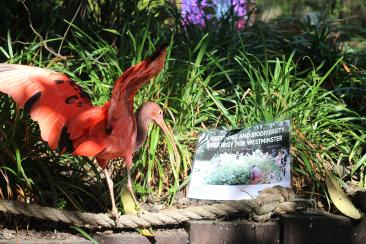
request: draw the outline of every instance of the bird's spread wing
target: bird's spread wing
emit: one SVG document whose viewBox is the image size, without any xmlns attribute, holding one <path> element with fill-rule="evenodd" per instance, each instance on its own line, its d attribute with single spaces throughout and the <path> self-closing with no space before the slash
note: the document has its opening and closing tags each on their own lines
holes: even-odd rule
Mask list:
<svg viewBox="0 0 366 244">
<path fill-rule="evenodd" d="M 113 90 L 109 108 L 108 112 L 107 125 L 107 130 L 113 130 L 114 123 L 121 118 L 131 116 L 133 113 L 133 103 L 134 97 L 137 91 L 141 86 L 159 73 L 163 67 L 165 60 L 166 52 L 166 48 L 160 48 L 153 54 L 148 58 L 137 64 L 127 69 L 119 79 L 117 80 Z"/>
<path fill-rule="evenodd" d="M 65 75 L 49 70 L 30 66 L 9 64 L 0 64 L 0 92 L 6 93 L 14 99 L 19 106 L 29 113 L 32 119 L 38 122 L 41 132 L 41 136 L 44 141 L 47 141 L 51 149 L 56 149 L 57 147 L 62 151 L 67 150 L 72 152 L 78 148 L 73 148 L 73 142 L 81 138 L 87 139 L 88 134 L 94 125 L 102 120 L 106 120 L 106 110 L 102 107 L 93 107 L 89 99 L 79 86 L 78 86 L 69 78 Z M 80 155 L 91 156 L 97 154 L 104 149 L 102 143 L 86 149 L 80 150 L 76 154 Z M 79 142 L 77 146 L 82 145 Z"/>
</svg>

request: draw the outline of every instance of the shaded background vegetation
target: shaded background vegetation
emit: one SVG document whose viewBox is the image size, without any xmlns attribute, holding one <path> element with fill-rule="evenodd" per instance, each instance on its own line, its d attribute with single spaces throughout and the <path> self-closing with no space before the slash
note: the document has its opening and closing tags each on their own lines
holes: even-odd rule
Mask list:
<svg viewBox="0 0 366 244">
<path fill-rule="evenodd" d="M 366 187 L 365 164 L 365 113 L 366 47 L 365 4 L 360 1 L 256 1 L 248 24 L 242 31 L 236 28 L 237 17 L 230 11 L 220 19 L 211 19 L 205 26 L 183 25 L 175 3 L 162 1 L 61 0 L 45 1 L 0 1 L 0 62 L 27 64 L 50 68 L 67 73 L 91 95 L 94 104 L 101 104 L 108 100 L 114 80 L 129 66 L 140 61 L 165 42 L 169 44 L 167 63 L 164 72 L 140 91 L 136 98 L 136 106 L 147 100 L 157 101 L 165 108 L 165 116 L 175 133 L 181 156 L 177 166 L 172 159 L 172 150 L 164 140 L 159 139 L 159 128 L 150 128 L 148 141 L 135 158 L 134 173 L 134 186 L 142 201 L 173 203 L 177 192 L 186 189 L 196 140 L 199 131 L 219 127 L 235 128 L 292 118 L 292 134 L 293 180 L 295 189 L 307 197 L 313 197 L 331 208 L 325 185 L 325 169 L 330 170 L 339 177 L 345 190 L 349 192 Z M 0 197 L 38 203 L 55 207 L 98 212 L 107 211 L 110 205 L 107 189 L 98 168 L 92 159 L 64 155 L 51 151 L 40 139 L 38 128 L 7 96 L 0 94 Z M 122 161 L 116 160 L 112 167 L 117 192 L 126 181 Z M 319 22 L 309 24 L 303 16 L 314 11 L 320 12 Z"/>
</svg>

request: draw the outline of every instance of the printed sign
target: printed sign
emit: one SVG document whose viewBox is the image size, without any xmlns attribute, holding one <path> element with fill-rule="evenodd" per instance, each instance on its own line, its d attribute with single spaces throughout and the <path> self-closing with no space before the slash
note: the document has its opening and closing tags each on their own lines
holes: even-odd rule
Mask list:
<svg viewBox="0 0 366 244">
<path fill-rule="evenodd" d="M 287 187 L 291 187 L 291 159 L 289 151 L 290 149 L 290 120 L 255 126 L 249 128 L 232 130 L 212 130 L 201 134 L 198 140 L 194 162 L 188 194 L 189 198 L 217 200 L 229 200 L 250 199 L 257 196 L 259 191 L 271 186 L 280 185 Z"/>
</svg>

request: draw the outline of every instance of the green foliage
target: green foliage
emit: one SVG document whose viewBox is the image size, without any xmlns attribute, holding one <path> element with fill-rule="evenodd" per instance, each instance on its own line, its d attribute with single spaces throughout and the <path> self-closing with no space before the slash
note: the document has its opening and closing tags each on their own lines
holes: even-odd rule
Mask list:
<svg viewBox="0 0 366 244">
<path fill-rule="evenodd" d="M 294 182 L 301 184 L 300 188 L 307 187 L 314 189 L 324 188 L 320 179 L 324 179 L 324 164 L 315 154 L 319 154 L 335 170 L 339 164 L 346 168 L 353 168 L 355 163 L 354 157 L 359 158 L 362 154 L 365 132 L 363 127 L 364 119 L 356 113 L 348 109 L 345 104 L 330 91 L 323 89 L 322 85 L 337 64 L 323 76 L 318 74 L 319 67 L 315 68 L 304 77 L 301 70 L 298 75 L 298 70 L 292 60 L 269 60 L 265 63 L 261 63 L 259 69 L 251 65 L 246 55 L 242 54 L 236 58 L 251 81 L 251 94 L 239 106 L 242 111 L 239 117 L 248 119 L 249 124 L 257 123 L 261 121 L 269 122 L 291 118 L 293 130 L 292 141 L 292 155 L 294 159 Z"/>
<path fill-rule="evenodd" d="M 65 20 L 59 28 L 51 28 L 61 21 L 47 18 L 43 22 L 37 18 L 52 8 L 46 4 L 36 10 L 37 4 L 30 6 L 31 16 L 38 34 L 27 28 L 27 35 L 21 32 L 16 24 L 1 34 L 0 59 L 12 63 L 30 64 L 64 72 L 73 78 L 92 98 L 94 104 L 102 104 L 108 100 L 114 82 L 126 68 L 144 59 L 163 43 L 169 43 L 166 65 L 163 72 L 140 90 L 135 99 L 135 108 L 149 100 L 157 101 L 164 109 L 167 122 L 173 129 L 181 158 L 175 162 L 171 146 L 157 127 L 150 127 L 148 140 L 134 158 L 133 179 L 141 200 L 173 202 L 177 192 L 186 186 L 197 135 L 200 131 L 217 127 L 238 128 L 251 125 L 288 119 L 292 119 L 292 148 L 294 184 L 296 189 L 325 197 L 325 166 L 330 168 L 346 183 L 351 181 L 364 188 L 366 184 L 366 177 L 363 172 L 366 165 L 364 153 L 366 136 L 364 116 L 349 108 L 348 103 L 359 112 L 364 112 L 365 108 L 359 108 L 352 88 L 356 85 L 358 92 L 365 88 L 358 52 L 342 50 L 333 36 L 334 30 L 324 23 L 318 26 L 305 25 L 292 19 L 270 23 L 257 23 L 238 32 L 229 15 L 214 26 L 209 24 L 202 29 L 196 26 L 182 27 L 176 8 L 170 5 L 149 5 L 128 1 L 81 1 L 86 11 L 63 16 Z M 38 203 L 61 208 L 100 212 L 109 209 L 109 195 L 101 171 L 91 159 L 60 154 L 50 150 L 40 138 L 38 126 L 22 113 L 6 95 L 0 94 L 0 197 Z M 117 193 L 126 182 L 123 163 L 117 160 L 111 163 Z M 50 1 L 57 4 L 48 14 L 53 15 L 56 10 L 66 10 L 71 1 Z M 225 175 L 238 181 L 236 175 L 240 166 L 230 165 Z M 346 64 L 359 72 L 351 74 L 343 71 Z M 20 3 L 13 1 L 11 8 Z M 50 21 L 48 30 L 46 20 Z"/>
</svg>

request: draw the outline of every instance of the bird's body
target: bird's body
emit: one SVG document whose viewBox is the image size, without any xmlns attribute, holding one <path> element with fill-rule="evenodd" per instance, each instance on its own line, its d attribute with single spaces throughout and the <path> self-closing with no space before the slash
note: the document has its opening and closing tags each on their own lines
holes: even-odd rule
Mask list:
<svg viewBox="0 0 366 244">
<path fill-rule="evenodd" d="M 133 153 L 138 150 L 146 139 L 148 124 L 152 121 L 156 122 L 168 136 L 169 141 L 173 141 L 164 122 L 161 108 L 156 103 L 148 102 L 144 104 L 134 114 L 133 107 L 133 100 L 136 93 L 141 86 L 159 73 L 164 65 L 166 50 L 160 49 L 147 59 L 126 70 L 116 82 L 112 93 L 111 100 L 102 106 L 93 106 L 84 92 L 66 75 L 49 70 L 24 65 L 0 64 L 0 92 L 6 93 L 16 101 L 19 107 L 29 114 L 33 120 L 37 121 L 40 127 L 42 139 L 48 142 L 51 149 L 58 149 L 62 152 L 68 152 L 75 155 L 86 156 L 94 156 L 101 167 L 105 169 L 109 160 L 119 157 L 124 158 L 128 173 L 128 186 L 132 194 L 132 188 L 130 172 L 132 165 Z M 112 200 L 112 213 L 116 214 L 113 191 L 113 184 L 106 169 L 105 172 Z M 176 153 L 177 152 L 174 143 L 173 144 Z"/>
</svg>

